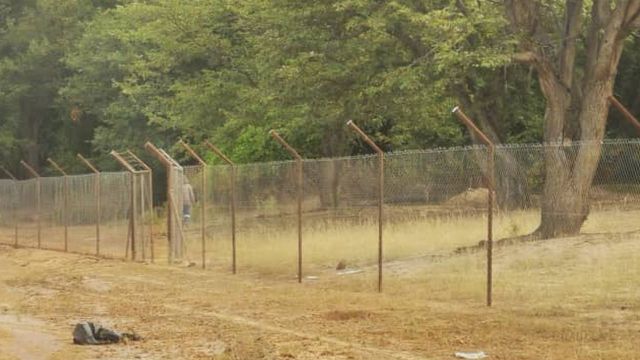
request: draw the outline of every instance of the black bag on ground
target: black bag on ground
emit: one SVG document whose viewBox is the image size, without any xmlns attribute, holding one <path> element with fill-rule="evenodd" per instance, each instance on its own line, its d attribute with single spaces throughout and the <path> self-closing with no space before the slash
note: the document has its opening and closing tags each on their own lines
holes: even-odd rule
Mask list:
<svg viewBox="0 0 640 360">
<path fill-rule="evenodd" d="M 73 332 L 73 338 L 74 344 L 83 345 L 97 345 L 118 343 L 119 342 L 126 338 L 132 340 L 136 341 L 141 339 L 137 334 L 121 334 L 109 329 L 100 326 L 91 322 L 81 322 L 76 325 Z"/>
</svg>

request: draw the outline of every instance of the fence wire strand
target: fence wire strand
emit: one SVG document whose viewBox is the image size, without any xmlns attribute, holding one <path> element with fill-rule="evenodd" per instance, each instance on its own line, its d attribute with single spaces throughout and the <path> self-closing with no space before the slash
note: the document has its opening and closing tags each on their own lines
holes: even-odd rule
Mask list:
<svg viewBox="0 0 640 360">
<path fill-rule="evenodd" d="M 294 161 L 237 165 L 235 169 L 229 165 L 172 167 L 168 189 L 174 205 L 166 214 L 172 219 L 171 236 L 174 242 L 173 255 L 175 259 L 227 268 L 231 268 L 233 230 L 232 219 L 235 214 L 238 269 L 295 278 L 297 266 L 297 168 Z M 483 147 L 461 148 L 385 153 L 384 179 L 384 259 L 387 264 L 401 259 L 430 258 L 452 254 L 458 249 L 476 245 L 486 239 L 487 205 L 487 149 Z M 64 225 L 68 222 L 69 252 L 95 253 L 98 216 L 101 224 L 101 254 L 114 257 L 124 257 L 130 236 L 131 186 L 135 186 L 135 236 L 139 259 L 149 259 L 151 252 L 150 224 L 153 219 L 150 174 L 104 173 L 23 180 L 0 180 L 0 242 L 13 245 L 17 228 L 19 246 L 38 247 L 38 228 L 42 248 L 64 250 Z M 640 230 L 635 220 L 640 214 L 640 142 L 636 140 L 609 140 L 602 143 L 584 142 L 561 144 L 497 146 L 495 156 L 496 201 L 494 234 L 496 239 L 515 237 L 532 233 L 540 224 L 546 178 L 545 167 L 550 159 L 560 160 L 570 173 L 580 156 L 596 155 L 600 158 L 589 193 L 590 211 L 582 229 L 583 233 L 619 234 Z M 377 258 L 377 207 L 379 162 L 374 155 L 341 158 L 305 160 L 303 164 L 303 273 L 309 275 L 331 270 L 365 269 L 375 265 Z M 483 257 L 479 254 L 471 263 L 460 263 L 460 272 L 477 278 L 482 286 Z M 188 186 L 193 190 L 195 202 L 185 201 Z M 202 231 L 204 227 L 206 255 L 202 253 Z M 65 180 L 69 188 L 65 207 Z M 96 193 L 97 176 L 100 182 L 100 193 Z M 235 187 L 235 213 L 232 191 Z M 102 204 L 95 206 L 99 196 Z"/>
</svg>

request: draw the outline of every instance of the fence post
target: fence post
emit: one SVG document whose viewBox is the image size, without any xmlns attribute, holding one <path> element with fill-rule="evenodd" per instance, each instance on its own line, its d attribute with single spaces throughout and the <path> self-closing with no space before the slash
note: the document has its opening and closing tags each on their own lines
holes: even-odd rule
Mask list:
<svg viewBox="0 0 640 360">
<path fill-rule="evenodd" d="M 87 159 L 78 153 L 77 156 L 94 174 L 95 178 L 94 185 L 94 191 L 96 198 L 96 256 L 100 256 L 100 236 L 101 214 L 101 175 L 99 170 Z"/>
<path fill-rule="evenodd" d="M 150 142 L 144 144 L 146 150 L 150 152 L 155 157 L 165 166 L 167 173 L 167 228 L 169 244 L 169 263 L 173 263 L 173 255 L 174 250 L 178 250 L 180 257 L 183 253 L 185 245 L 185 238 L 178 211 L 176 207 L 175 200 L 171 192 L 172 176 L 172 168 L 181 168 L 180 165 L 163 150 L 158 148 Z M 172 219 L 175 217 L 176 223 L 180 236 L 181 243 L 179 248 L 174 245 L 176 245 L 172 235 L 173 223 Z M 177 190 L 182 192 L 182 189 Z"/>
<path fill-rule="evenodd" d="M 640 133 L 640 121 L 621 103 L 613 96 L 610 96 L 609 99 L 610 103 L 619 111 L 621 112 L 625 120 L 627 120 L 636 130 L 636 131 Z"/>
<path fill-rule="evenodd" d="M 378 292 L 382 292 L 383 270 L 382 271 L 383 253 L 383 222 L 384 186 L 384 153 L 380 147 L 362 130 L 351 120 L 349 120 L 346 125 L 349 127 L 378 154 L 379 166 L 379 172 L 378 185 L 379 189 L 378 200 Z"/>
<path fill-rule="evenodd" d="M 0 170 L 2 170 L 8 177 L 14 181 L 17 181 L 17 178 L 8 170 L 4 167 L 5 166 L 0 165 Z"/>
<path fill-rule="evenodd" d="M 130 150 L 127 150 L 127 154 L 130 156 L 143 167 L 149 176 L 150 202 L 150 210 L 153 215 L 153 187 L 152 177 L 153 175 L 152 168 L 149 166 Z M 149 234 L 151 257 L 151 262 L 154 263 L 155 261 L 155 255 L 153 235 L 153 216 L 149 220 Z M 141 180 L 141 206 L 143 218 L 145 213 L 144 194 L 144 183 L 143 185 L 144 177 L 142 173 Z M 145 246 L 143 240 L 143 247 L 142 252 L 143 256 L 143 260 L 146 260 Z M 144 241 L 144 235 L 143 238 Z"/>
<path fill-rule="evenodd" d="M 236 274 L 237 270 L 236 261 L 236 197 L 236 167 L 235 163 L 228 158 L 224 153 L 215 146 L 208 141 L 205 141 L 205 145 L 210 149 L 221 159 L 231 167 L 231 201 L 230 199 L 231 207 L 231 225 L 232 247 L 232 273 Z"/>
<path fill-rule="evenodd" d="M 493 233 L 493 209 L 495 186 L 495 145 L 475 124 L 459 107 L 455 107 L 452 112 L 457 116 L 460 121 L 486 145 L 488 149 L 487 166 L 487 170 L 488 204 L 487 242 L 487 280 L 486 301 L 488 307 L 492 306 L 492 267 Z"/>
<path fill-rule="evenodd" d="M 37 222 L 37 248 L 41 248 L 41 183 L 40 176 L 34 169 L 34 168 L 24 161 L 22 159 L 20 162 L 22 166 L 26 168 L 29 173 L 36 179 L 36 196 L 37 208 L 36 212 Z"/>
<path fill-rule="evenodd" d="M 168 251 L 168 260 L 169 264 L 173 264 L 173 256 L 174 246 L 172 233 L 173 223 L 172 209 L 171 184 L 171 173 L 170 166 L 164 158 L 157 147 L 148 141 L 144 146 L 147 151 L 148 151 L 158 159 L 162 162 L 166 169 L 167 185 L 166 189 L 167 193 L 167 229 Z"/>
<path fill-rule="evenodd" d="M 137 172 L 118 152 L 112 151 L 110 154 L 124 167 L 129 171 L 131 178 L 131 195 L 129 220 L 130 236 L 127 237 L 127 241 L 131 240 L 131 243 L 127 243 L 125 250 L 125 259 L 128 258 L 129 245 L 131 247 L 132 259 L 134 262 L 136 258 L 135 235 L 135 176 Z"/>
<path fill-rule="evenodd" d="M 9 171 L 3 166 L 0 166 L 0 170 L 2 170 L 6 175 L 12 179 L 14 187 L 14 197 L 13 202 L 12 213 L 14 224 L 14 247 L 18 249 L 18 215 L 17 217 L 18 199 L 17 178 Z"/>
<path fill-rule="evenodd" d="M 64 251 L 68 253 L 68 233 L 69 219 L 68 196 L 68 174 L 54 161 L 50 158 L 47 158 L 47 162 L 49 162 L 56 170 L 62 174 L 64 183 L 63 194 L 63 201 L 64 223 Z"/>
<path fill-rule="evenodd" d="M 186 150 L 189 155 L 193 158 L 202 166 L 201 179 L 202 194 L 201 195 L 201 232 L 202 254 L 202 268 L 206 270 L 206 210 L 207 188 L 206 179 L 207 163 L 187 144 L 181 139 L 178 143 Z"/>
<path fill-rule="evenodd" d="M 302 214 L 303 190 L 303 159 L 295 149 L 291 146 L 274 130 L 270 130 L 269 134 L 287 150 L 296 161 L 297 169 L 297 210 L 298 244 L 298 282 L 302 283 Z"/>
</svg>

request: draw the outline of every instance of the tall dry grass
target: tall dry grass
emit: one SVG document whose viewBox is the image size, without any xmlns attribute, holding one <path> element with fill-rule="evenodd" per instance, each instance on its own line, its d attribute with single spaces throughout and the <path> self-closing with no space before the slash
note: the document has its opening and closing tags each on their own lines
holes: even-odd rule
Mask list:
<svg viewBox="0 0 640 360">
<path fill-rule="evenodd" d="M 457 248 L 476 245 L 480 241 L 486 239 L 487 227 L 487 215 L 482 213 L 474 215 L 444 215 L 428 218 L 400 220 L 384 223 L 384 262 L 424 257 L 451 255 Z M 358 268 L 376 264 L 378 251 L 378 229 L 375 216 L 356 223 L 347 221 L 341 218 L 321 219 L 304 215 L 303 224 L 303 268 L 311 273 L 334 268 L 338 262 L 343 261 L 350 267 Z M 245 270 L 268 274 L 295 275 L 297 267 L 297 229 L 294 221 L 287 220 L 286 226 L 265 226 L 263 218 L 247 219 L 239 228 L 237 236 L 237 265 Z M 640 230 L 640 225 L 636 226 L 635 220 L 640 216 L 640 210 L 610 208 L 592 212 L 582 229 L 584 234 L 598 233 L 611 234 Z M 533 232 L 539 224 L 540 213 L 535 210 L 498 212 L 494 221 L 494 239 L 498 239 L 519 236 Z M 207 261 L 213 265 L 229 266 L 231 259 L 231 236 L 227 228 L 217 228 L 207 230 Z M 190 259 L 199 261 L 201 248 L 199 224 L 187 229 Z M 385 212 L 390 213 L 395 209 L 387 208 Z"/>
</svg>

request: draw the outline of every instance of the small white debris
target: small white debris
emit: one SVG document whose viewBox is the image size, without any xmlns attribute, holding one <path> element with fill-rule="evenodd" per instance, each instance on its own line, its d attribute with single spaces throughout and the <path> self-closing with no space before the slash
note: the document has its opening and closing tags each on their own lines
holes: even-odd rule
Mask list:
<svg viewBox="0 0 640 360">
<path fill-rule="evenodd" d="M 357 269 L 345 269 L 347 270 L 339 271 L 337 274 L 341 276 L 344 275 L 351 275 L 361 273 L 363 272 L 363 270 Z"/>
<path fill-rule="evenodd" d="M 484 352 L 480 351 L 481 352 L 456 352 L 455 355 L 458 358 L 470 360 L 485 359 L 487 356 Z"/>
</svg>

